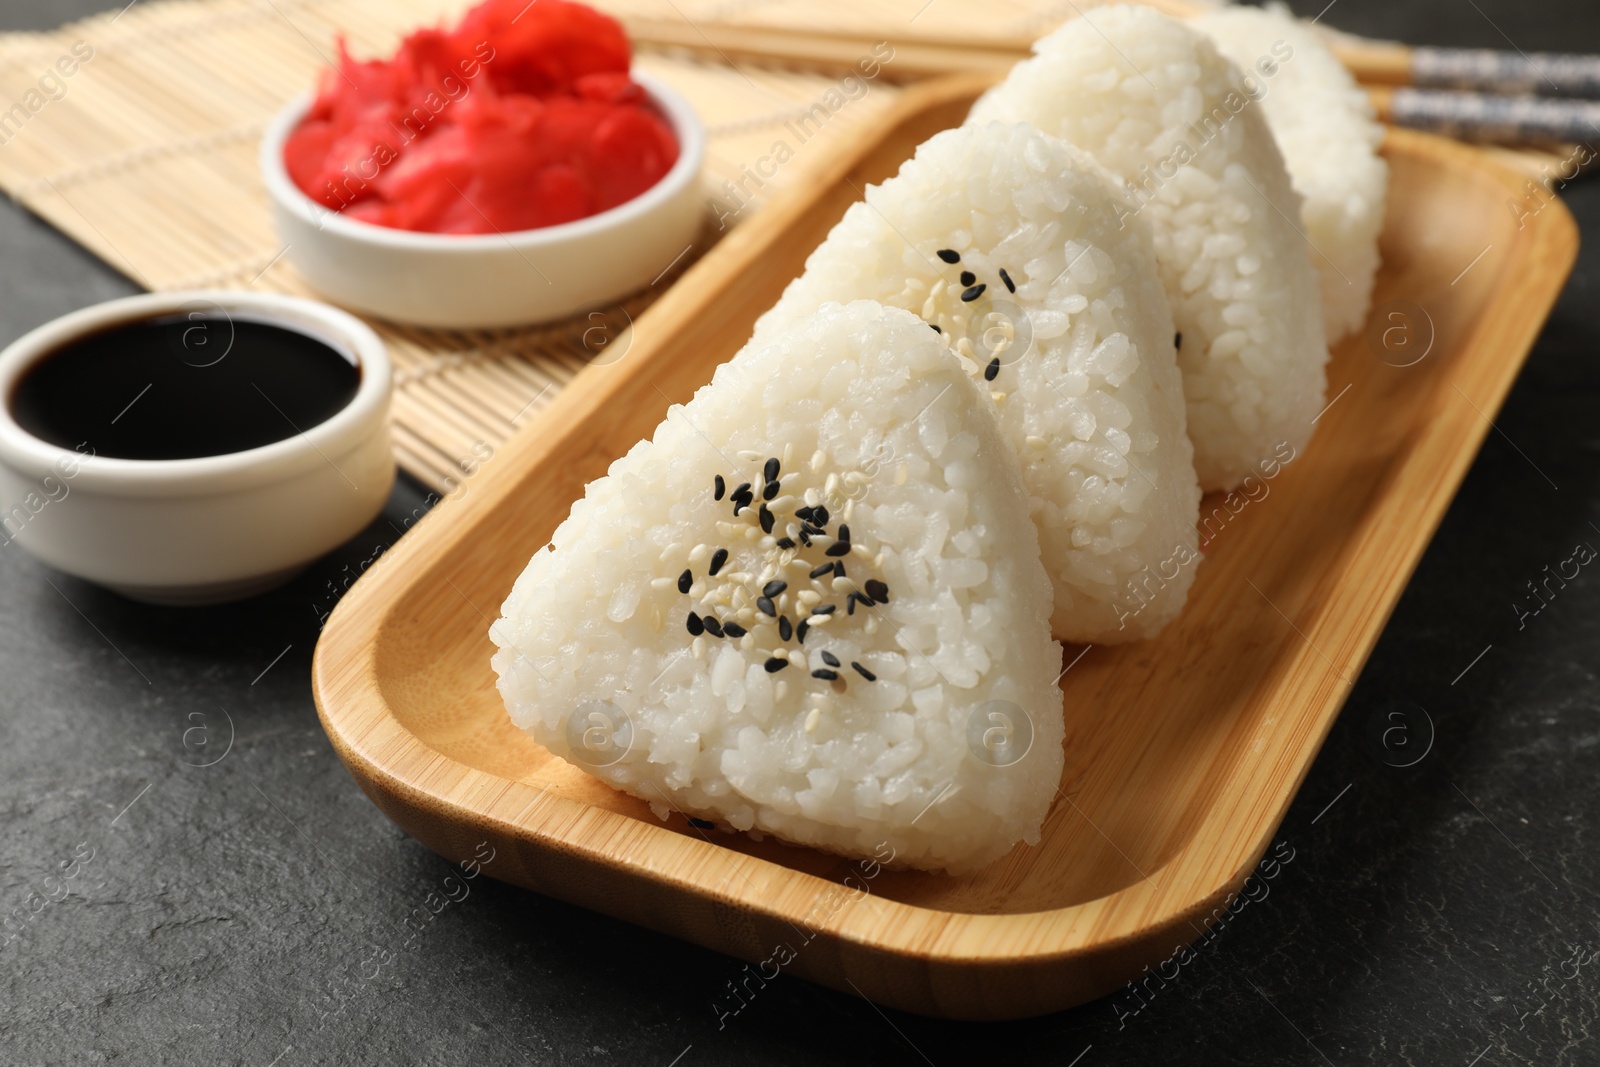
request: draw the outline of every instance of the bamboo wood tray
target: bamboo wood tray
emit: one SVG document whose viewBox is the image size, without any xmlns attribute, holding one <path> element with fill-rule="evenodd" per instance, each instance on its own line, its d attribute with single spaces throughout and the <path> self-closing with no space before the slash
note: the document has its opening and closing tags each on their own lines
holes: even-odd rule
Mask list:
<svg viewBox="0 0 1600 1067">
<path fill-rule="evenodd" d="M 878 130 L 721 242 L 639 320 L 626 358 L 582 371 L 551 405 L 366 574 L 334 612 L 314 658 L 314 690 L 326 732 L 361 787 L 396 823 L 443 856 L 460 861 L 486 838 L 498 852 L 493 876 L 913 1013 L 966 1018 L 1017 1018 L 1060 1009 L 1109 992 L 1193 939 L 1261 857 L 1501 404 L 1576 255 L 1576 226 L 1556 200 L 1518 224 L 1504 204 L 1523 195 L 1523 176 L 1467 146 L 1396 130 L 1385 144 L 1393 175 L 1373 333 L 1398 325 L 1383 305 L 1403 299 L 1417 364 L 1400 368 L 1359 337 L 1340 346 L 1330 367 L 1330 403 L 1307 450 L 1243 504 L 1207 498 L 1210 544 L 1185 615 L 1156 641 L 1118 648 L 1065 649 L 1066 772 L 1040 842 L 965 878 L 884 870 L 799 848 L 657 820 L 645 806 L 554 758 L 510 724 L 493 685 L 487 628 L 527 558 L 546 541 L 584 486 L 713 374 L 866 184 L 889 176 L 923 139 L 960 121 L 987 78 L 961 75 L 908 89 Z"/>
</svg>

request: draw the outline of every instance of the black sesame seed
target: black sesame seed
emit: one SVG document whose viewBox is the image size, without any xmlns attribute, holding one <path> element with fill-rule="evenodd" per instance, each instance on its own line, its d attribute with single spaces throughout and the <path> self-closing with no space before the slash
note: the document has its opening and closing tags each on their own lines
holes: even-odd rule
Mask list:
<svg viewBox="0 0 1600 1067">
<path fill-rule="evenodd" d="M 999 357 L 994 357 L 986 367 L 984 373 L 985 380 L 991 382 L 997 377 L 1000 369 L 1000 361 Z"/>
<path fill-rule="evenodd" d="M 810 536 L 806 530 L 802 529 L 798 534 L 799 539 L 802 545 L 807 548 L 811 547 L 811 540 Z"/>
<path fill-rule="evenodd" d="M 792 538 L 785 537 L 777 540 L 776 545 L 779 549 L 787 550 L 796 548 L 796 543 Z"/>
<path fill-rule="evenodd" d="M 793 626 L 785 614 L 779 618 L 779 633 L 781 640 L 786 641 L 790 640 L 793 634 Z"/>
<path fill-rule="evenodd" d="M 811 571 L 808 576 L 813 579 L 819 578 L 832 571 L 835 565 L 830 563 L 824 563 Z"/>
<path fill-rule="evenodd" d="M 831 667 L 840 667 L 840 661 L 837 656 L 825 650 L 820 653 L 821 657 L 826 664 Z"/>
<path fill-rule="evenodd" d="M 765 595 L 757 599 L 757 609 L 770 617 L 776 617 L 778 613 L 772 600 Z"/>
<path fill-rule="evenodd" d="M 778 457 L 772 457 L 767 460 L 763 469 L 763 476 L 766 482 L 771 483 L 777 482 L 781 466 Z"/>
<path fill-rule="evenodd" d="M 886 583 L 877 579 L 870 579 L 864 583 L 865 591 L 873 600 L 887 604 L 889 600 L 889 591 Z"/>
<path fill-rule="evenodd" d="M 819 528 L 818 533 L 822 532 L 821 527 L 825 527 L 830 519 L 830 513 L 826 507 L 819 504 L 813 508 L 811 516 L 808 521 Z"/>
<path fill-rule="evenodd" d="M 859 662 L 851 661 L 851 667 L 867 681 L 876 681 L 876 675 L 864 667 Z"/>
<path fill-rule="evenodd" d="M 833 614 L 836 610 L 836 605 L 830 604 L 823 604 L 812 609 L 812 615 L 828 615 Z"/>
<path fill-rule="evenodd" d="M 736 498 L 751 495 L 752 483 L 746 482 L 737 486 L 733 491 L 732 497 Z"/>
<path fill-rule="evenodd" d="M 711 558 L 708 570 L 708 574 L 712 576 L 717 575 L 729 557 L 728 551 L 724 548 L 719 548 L 713 554 Z"/>
<path fill-rule="evenodd" d="M 942 330 L 939 325 L 935 324 L 929 324 L 932 329 L 937 333 L 942 335 Z"/>
<path fill-rule="evenodd" d="M 833 568 L 834 577 L 843 578 L 847 576 L 844 564 L 842 560 L 834 561 Z"/>
<path fill-rule="evenodd" d="M 770 581 L 764 586 L 762 591 L 764 596 L 771 598 L 777 597 L 787 589 L 787 582 L 778 578 Z"/>
<path fill-rule="evenodd" d="M 980 297 L 986 289 L 986 284 L 979 283 L 964 290 L 961 295 L 960 299 L 964 302 L 970 302 L 974 301 Z"/>
<path fill-rule="evenodd" d="M 1181 331 L 1176 333 L 1175 332 L 1174 345 L 1175 348 L 1181 348 L 1182 335 Z"/>
<path fill-rule="evenodd" d="M 835 557 L 847 555 L 851 550 L 851 544 L 847 541 L 839 540 L 825 550 L 825 554 L 830 557 Z"/>
<path fill-rule="evenodd" d="M 702 619 L 694 612 L 690 612 L 687 617 L 686 622 L 686 628 L 690 635 L 695 636 L 699 636 L 704 633 L 704 624 Z"/>
<path fill-rule="evenodd" d="M 1003 283 L 1006 287 L 1008 291 L 1014 294 L 1016 291 L 1016 287 L 1012 279 L 1004 268 L 1000 268 L 998 273 Z"/>
<path fill-rule="evenodd" d="M 714 500 L 720 501 L 724 497 L 726 490 L 726 484 L 723 477 L 719 474 L 714 477 Z"/>
<path fill-rule="evenodd" d="M 774 525 L 774 515 L 764 502 L 760 507 L 759 514 L 759 520 L 762 531 L 768 534 L 772 532 Z"/>
<path fill-rule="evenodd" d="M 783 657 L 771 657 L 765 661 L 764 668 L 767 673 L 774 673 L 785 668 L 789 665 L 788 659 Z"/>
<path fill-rule="evenodd" d="M 736 640 L 746 635 L 748 631 L 737 623 L 732 621 L 722 624 L 723 633 L 728 638 Z"/>
<path fill-rule="evenodd" d="M 703 618 L 704 627 L 707 633 L 714 637 L 721 638 L 724 636 L 724 631 L 720 622 L 714 617 L 708 615 Z"/>
<path fill-rule="evenodd" d="M 809 506 L 804 506 L 794 510 L 793 514 L 798 518 L 804 521 L 810 521 L 813 512 L 813 508 Z"/>
<path fill-rule="evenodd" d="M 693 577 L 691 569 L 686 569 L 679 577 L 677 585 L 679 592 L 685 594 L 689 593 L 693 583 Z"/>
<path fill-rule="evenodd" d="M 811 671 L 811 676 L 818 679 L 831 681 L 837 680 L 839 676 L 836 671 L 828 669 L 819 669 Z"/>
<path fill-rule="evenodd" d="M 963 271 L 960 275 L 960 282 L 963 287 L 972 286 L 976 281 L 976 275 L 970 271 Z"/>
<path fill-rule="evenodd" d="M 799 643 L 803 645 L 809 626 L 808 621 L 802 620 L 796 628 L 795 633 L 796 638 Z"/>
<path fill-rule="evenodd" d="M 858 600 L 863 601 L 867 606 L 871 606 L 870 601 L 865 601 L 858 593 L 852 592 L 847 596 L 847 615 L 853 616 L 856 604 Z"/>
<path fill-rule="evenodd" d="M 762 494 L 763 500 L 769 501 L 776 498 L 780 489 L 780 485 L 778 481 L 774 480 L 765 483 Z"/>
<path fill-rule="evenodd" d="M 847 542 L 851 540 L 851 536 L 849 526 L 845 524 L 841 524 L 838 529 L 837 535 L 838 539 Z"/>
<path fill-rule="evenodd" d="M 689 816 L 688 821 L 691 826 L 701 829 L 715 829 L 716 824 L 710 821 Z"/>
<path fill-rule="evenodd" d="M 734 517 L 737 517 L 742 509 L 748 507 L 751 502 L 747 499 L 742 497 L 737 497 L 733 499 L 733 509 L 732 513 Z"/>
<path fill-rule="evenodd" d="M 936 253 L 940 259 L 949 264 L 954 264 L 959 262 L 961 257 L 959 253 L 952 249 L 942 249 Z"/>
</svg>

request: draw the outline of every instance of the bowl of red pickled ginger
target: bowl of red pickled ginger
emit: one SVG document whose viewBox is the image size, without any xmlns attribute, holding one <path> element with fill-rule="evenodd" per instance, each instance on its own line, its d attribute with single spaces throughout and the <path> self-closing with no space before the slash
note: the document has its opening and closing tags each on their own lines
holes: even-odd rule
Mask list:
<svg viewBox="0 0 1600 1067">
<path fill-rule="evenodd" d="M 311 286 L 332 302 L 397 322 L 437 328 L 495 328 L 550 321 L 606 304 L 651 284 L 693 245 L 704 217 L 698 179 L 706 150 L 704 129 L 688 102 L 658 78 L 630 69 L 631 47 L 616 20 L 578 4 L 547 0 L 531 5 L 490 0 L 469 12 L 455 30 L 418 30 L 388 59 L 355 61 L 344 51 L 317 91 L 295 100 L 272 121 L 263 138 L 259 159 L 283 253 Z"/>
</svg>

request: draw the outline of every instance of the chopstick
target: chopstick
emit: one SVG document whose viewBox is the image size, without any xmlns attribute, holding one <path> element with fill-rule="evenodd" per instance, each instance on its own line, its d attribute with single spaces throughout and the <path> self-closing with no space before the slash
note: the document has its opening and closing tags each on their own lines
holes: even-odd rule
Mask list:
<svg viewBox="0 0 1600 1067">
<path fill-rule="evenodd" d="M 1380 118 L 1389 123 L 1474 142 L 1550 146 L 1578 145 L 1573 154 L 1580 166 L 1592 162 L 1597 151 L 1588 145 L 1600 142 L 1600 101 L 1505 95 L 1407 87 L 1374 87 L 1368 91 Z"/>
</svg>

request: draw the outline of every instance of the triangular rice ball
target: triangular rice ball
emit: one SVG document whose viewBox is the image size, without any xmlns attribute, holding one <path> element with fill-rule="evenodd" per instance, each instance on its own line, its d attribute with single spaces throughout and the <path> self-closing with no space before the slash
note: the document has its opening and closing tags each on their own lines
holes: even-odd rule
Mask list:
<svg viewBox="0 0 1600 1067">
<path fill-rule="evenodd" d="M 1049 635 L 1050 592 L 1016 465 L 989 410 L 951 352 L 913 315 L 865 301 L 821 308 L 763 346 L 749 345 L 587 490 L 547 547 L 532 558 L 492 629 L 500 688 L 513 719 L 547 749 L 656 807 L 849 855 L 926 868 L 971 869 L 1037 837 L 1063 768 L 1058 648 Z"/>
</svg>

